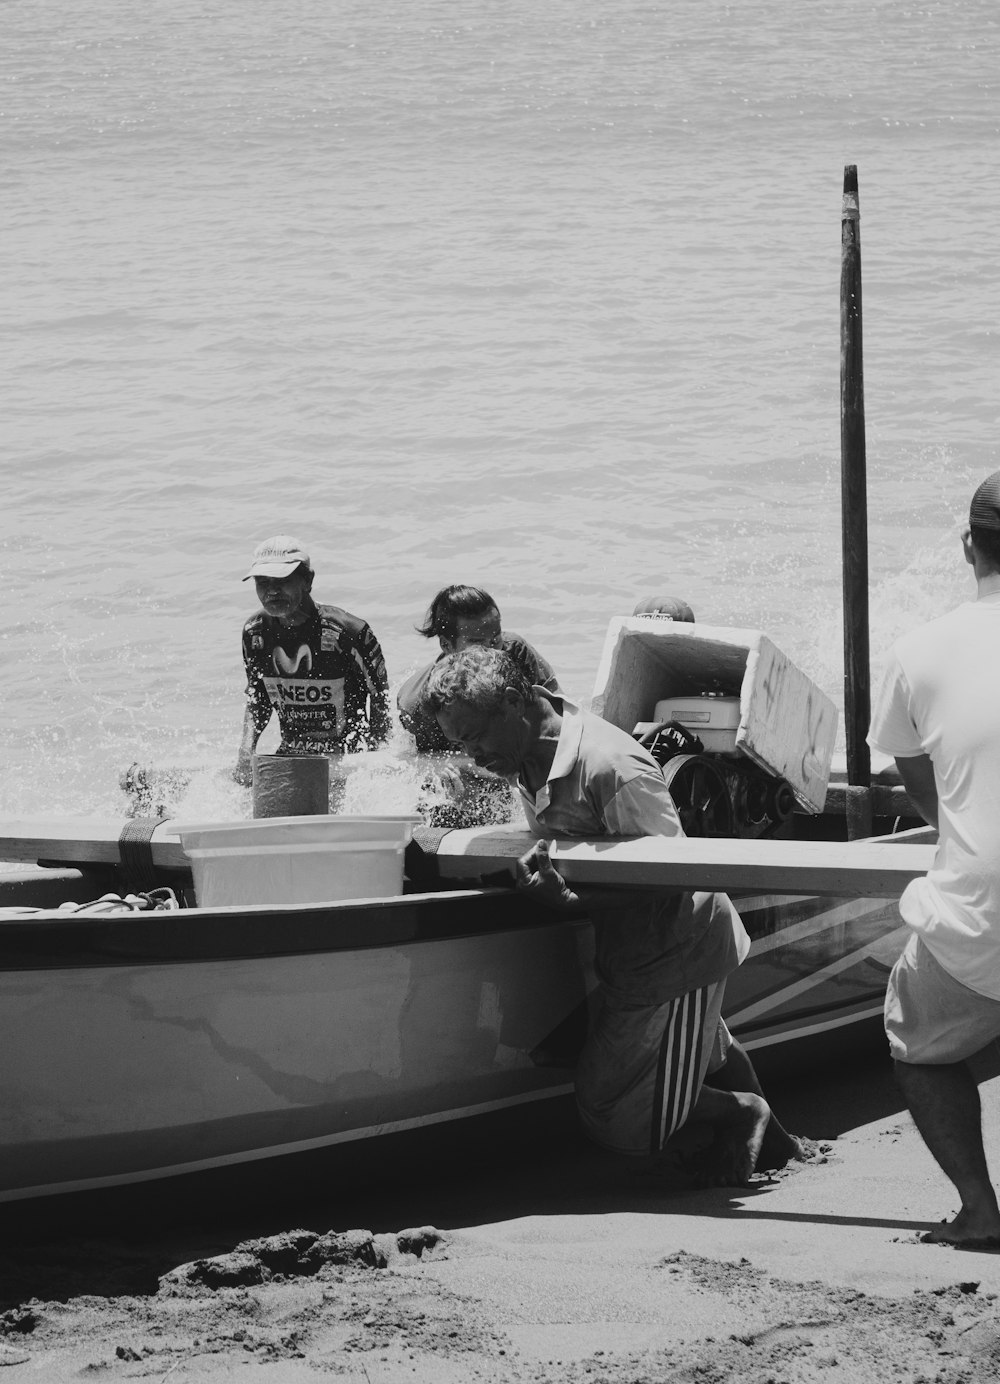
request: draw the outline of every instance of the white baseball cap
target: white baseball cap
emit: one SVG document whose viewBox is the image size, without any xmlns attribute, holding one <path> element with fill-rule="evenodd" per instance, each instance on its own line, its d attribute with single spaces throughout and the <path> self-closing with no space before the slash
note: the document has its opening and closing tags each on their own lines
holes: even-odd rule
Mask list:
<svg viewBox="0 0 1000 1384">
<path fill-rule="evenodd" d="M 242 580 L 259 577 L 283 578 L 289 576 L 301 564 L 312 570 L 311 561 L 300 540 L 290 535 L 277 535 L 264 541 L 255 549 L 250 569 Z"/>
</svg>

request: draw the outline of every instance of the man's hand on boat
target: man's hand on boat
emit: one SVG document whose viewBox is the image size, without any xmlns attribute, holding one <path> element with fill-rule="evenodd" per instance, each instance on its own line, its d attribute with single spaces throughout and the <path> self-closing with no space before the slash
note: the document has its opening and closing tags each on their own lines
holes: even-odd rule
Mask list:
<svg viewBox="0 0 1000 1384">
<path fill-rule="evenodd" d="M 238 784 L 244 787 L 251 787 L 253 780 L 253 752 L 245 752 L 241 749 L 238 755 L 237 761 L 232 773 L 233 780 Z"/>
<path fill-rule="evenodd" d="M 551 907 L 563 910 L 580 908 L 581 899 L 568 885 L 552 864 L 549 854 L 549 843 L 540 839 L 531 850 L 518 860 L 516 868 L 517 888 L 532 892 Z"/>
</svg>

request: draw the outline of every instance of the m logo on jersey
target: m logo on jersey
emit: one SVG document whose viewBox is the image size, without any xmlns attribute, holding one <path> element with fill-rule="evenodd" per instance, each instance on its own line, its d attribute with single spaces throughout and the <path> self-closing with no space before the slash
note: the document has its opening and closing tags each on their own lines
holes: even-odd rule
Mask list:
<svg viewBox="0 0 1000 1384">
<path fill-rule="evenodd" d="M 302 644 L 294 657 L 288 654 L 280 647 L 275 648 L 273 655 L 275 672 L 286 677 L 293 677 L 311 672 L 312 666 L 312 657 L 311 650 L 308 644 Z"/>
</svg>

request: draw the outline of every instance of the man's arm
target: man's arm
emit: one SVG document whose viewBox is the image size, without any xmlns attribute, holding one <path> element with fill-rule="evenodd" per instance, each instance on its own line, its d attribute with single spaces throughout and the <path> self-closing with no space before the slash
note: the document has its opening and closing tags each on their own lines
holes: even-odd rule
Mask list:
<svg viewBox="0 0 1000 1384">
<path fill-rule="evenodd" d="M 677 836 L 683 833 L 669 790 L 658 771 L 651 767 L 649 773 L 642 772 L 623 784 L 603 808 L 604 824 L 609 836 L 628 837 L 651 835 Z M 634 892 L 611 888 L 588 887 L 578 892 L 569 886 L 551 863 L 548 843 L 542 839 L 517 864 L 517 884 L 520 889 L 533 892 L 550 906 L 561 911 L 598 908 L 621 907 Z"/>
<path fill-rule="evenodd" d="M 248 786 L 252 783 L 253 756 L 262 731 L 256 726 L 253 708 L 248 702 L 245 710 L 243 730 L 236 763 L 232 777 L 239 785 Z"/>
<path fill-rule="evenodd" d="M 907 794 L 927 823 L 936 829 L 938 828 L 938 793 L 932 760 L 927 754 L 912 756 L 903 756 L 895 757 L 895 762 Z"/>
<path fill-rule="evenodd" d="M 370 627 L 366 623 L 357 639 L 356 655 L 368 693 L 369 707 L 367 740 L 370 748 L 375 748 L 388 738 L 391 727 L 387 671 L 383 654 L 378 641 Z"/>
<path fill-rule="evenodd" d="M 232 776 L 237 783 L 248 787 L 252 782 L 253 756 L 260 737 L 270 721 L 272 709 L 260 672 L 253 660 L 249 634 L 244 628 L 242 643 L 243 661 L 247 680 L 245 709 L 243 727 L 236 763 Z"/>
</svg>

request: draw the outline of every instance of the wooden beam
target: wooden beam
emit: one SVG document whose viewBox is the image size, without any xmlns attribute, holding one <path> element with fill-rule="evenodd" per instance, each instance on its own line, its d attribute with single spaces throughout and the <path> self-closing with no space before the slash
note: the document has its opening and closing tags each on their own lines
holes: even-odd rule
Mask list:
<svg viewBox="0 0 1000 1384">
<path fill-rule="evenodd" d="M 83 818 L 71 819 L 0 819 L 0 860 L 11 862 L 35 862 L 40 860 L 73 865 L 102 864 L 118 865 L 120 858 L 119 837 L 125 822 Z M 167 870 L 184 870 L 190 868 L 190 862 L 182 847 L 176 823 L 166 820 L 155 828 L 151 843 L 153 866 Z"/>
<path fill-rule="evenodd" d="M 560 873 L 573 885 L 590 885 L 832 895 L 847 897 L 897 898 L 910 881 L 926 873 L 932 864 L 935 847 L 929 844 L 895 843 L 888 839 L 853 843 L 647 837 L 630 840 L 599 839 L 577 840 L 559 837 L 552 844 L 550 855 Z M 492 827 L 450 831 L 441 838 L 435 854 L 441 878 L 466 879 L 512 869 L 517 858 L 531 848 L 537 837 L 523 831 Z"/>
<path fill-rule="evenodd" d="M 647 837 L 630 840 L 556 838 L 551 857 L 570 883 L 643 888 L 677 888 L 895 898 L 910 881 L 930 869 L 935 846 L 886 839 L 849 843 Z M 30 819 L 0 821 L 0 861 L 48 861 L 75 865 L 118 864 L 120 823 L 87 819 Z M 415 832 L 426 853 L 435 855 L 438 874 L 442 879 L 467 879 L 513 871 L 514 862 L 538 839 L 526 831 L 499 826 L 445 832 Z M 151 845 L 154 865 L 165 870 L 183 870 L 190 867 L 175 822 L 165 820 L 155 829 Z"/>
</svg>

